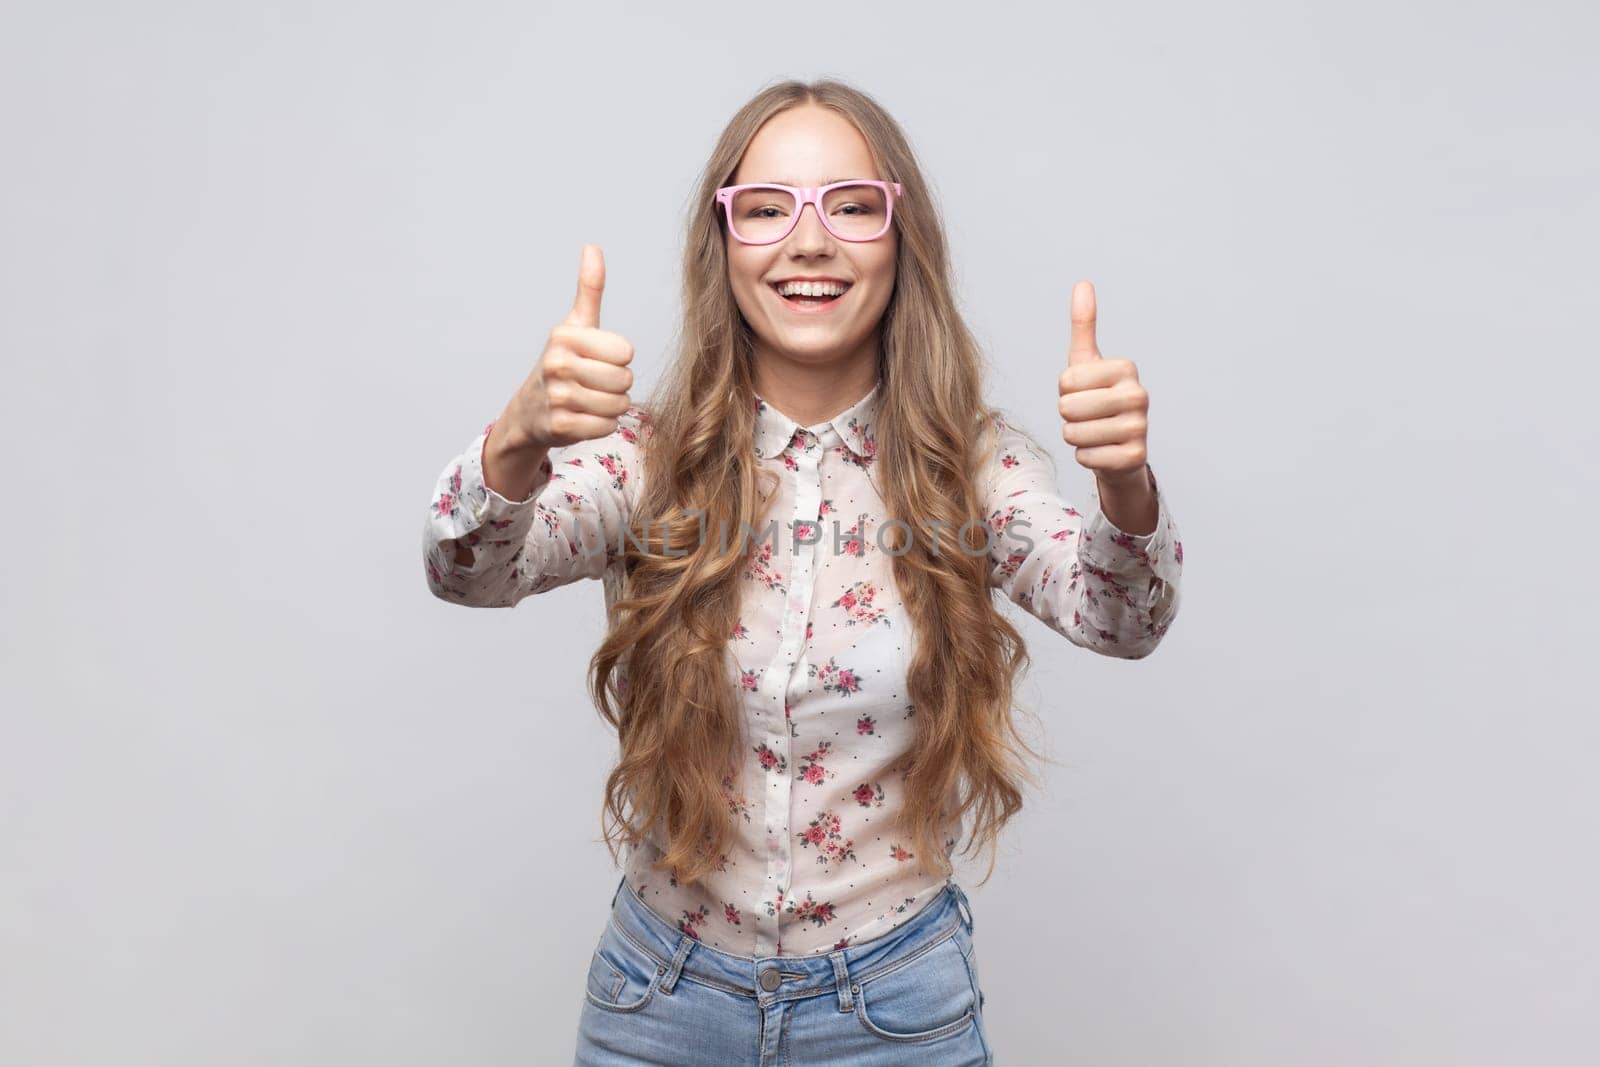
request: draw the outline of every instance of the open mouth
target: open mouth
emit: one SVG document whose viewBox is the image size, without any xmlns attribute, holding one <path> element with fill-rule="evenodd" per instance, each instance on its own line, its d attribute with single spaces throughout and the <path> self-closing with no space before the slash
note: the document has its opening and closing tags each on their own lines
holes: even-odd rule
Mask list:
<svg viewBox="0 0 1600 1067">
<path fill-rule="evenodd" d="M 844 292 L 833 296 L 817 296 L 795 295 L 786 296 L 779 292 L 778 286 L 775 284 L 770 286 L 783 302 L 797 309 L 824 309 L 839 302 L 853 287 L 849 284 L 845 285 Z"/>
</svg>

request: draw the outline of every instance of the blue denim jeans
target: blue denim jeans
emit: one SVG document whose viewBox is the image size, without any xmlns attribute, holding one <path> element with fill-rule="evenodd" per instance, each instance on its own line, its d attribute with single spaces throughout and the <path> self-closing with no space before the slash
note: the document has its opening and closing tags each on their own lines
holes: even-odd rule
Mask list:
<svg viewBox="0 0 1600 1067">
<path fill-rule="evenodd" d="M 611 913 L 590 963 L 579 1025 L 575 1067 L 615 1067 L 646 1064 L 679 1067 L 789 1067 L 832 1064 L 949 1067 L 992 1064 L 972 934 L 974 925 L 966 894 L 952 881 L 911 919 L 883 935 L 840 949 L 810 955 L 752 958 L 709 948 L 651 912 L 624 879 L 618 884 Z"/>
</svg>

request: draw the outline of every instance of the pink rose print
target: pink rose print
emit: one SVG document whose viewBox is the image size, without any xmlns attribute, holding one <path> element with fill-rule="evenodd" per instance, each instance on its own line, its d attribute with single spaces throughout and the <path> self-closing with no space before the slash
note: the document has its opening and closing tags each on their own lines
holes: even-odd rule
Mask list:
<svg viewBox="0 0 1600 1067">
<path fill-rule="evenodd" d="M 730 813 L 735 816 L 742 816 L 747 822 L 752 819 L 749 811 L 750 803 L 742 794 L 735 791 L 731 777 L 725 776 L 722 780 L 722 793 Z"/>
<path fill-rule="evenodd" d="M 859 558 L 875 547 L 868 538 L 864 536 L 862 520 L 858 518 L 856 522 L 842 532 L 843 536 L 840 542 L 840 554 Z"/>
<path fill-rule="evenodd" d="M 704 923 L 708 915 L 708 909 L 703 905 L 693 912 L 683 911 L 683 919 L 679 920 L 677 924 L 680 931 L 698 940 L 700 936 L 696 928 L 697 924 Z"/>
<path fill-rule="evenodd" d="M 816 749 L 806 755 L 796 777 L 814 785 L 820 784 L 828 778 L 834 777 L 834 772 L 827 770 L 823 765 L 823 761 L 827 756 L 831 747 L 831 741 L 823 740 Z"/>
<path fill-rule="evenodd" d="M 879 783 L 863 783 L 856 788 L 852 794 L 857 803 L 864 807 L 882 806 L 885 798 L 885 792 Z"/>
<path fill-rule="evenodd" d="M 834 906 L 831 902 L 818 902 L 813 899 L 811 893 L 807 890 L 804 900 L 797 904 L 791 900 L 785 910 L 796 918 L 815 922 L 819 928 L 836 918 Z"/>
<path fill-rule="evenodd" d="M 903 848 L 900 844 L 896 843 L 891 845 L 890 850 L 891 857 L 897 861 L 903 862 L 912 858 L 914 854 Z"/>
<path fill-rule="evenodd" d="M 781 890 L 777 892 L 775 901 L 764 901 L 763 903 L 767 916 L 774 916 L 782 909 L 784 902 L 784 892 Z"/>
<path fill-rule="evenodd" d="M 853 839 L 844 838 L 841 831 L 842 819 L 832 812 L 822 811 L 796 836 L 802 848 L 816 846 L 818 850 L 817 862 L 826 867 L 833 863 L 848 860 L 859 860 L 853 850 Z"/>
<path fill-rule="evenodd" d="M 877 448 L 876 439 L 868 424 L 861 423 L 858 418 L 852 417 L 847 424 L 848 434 L 856 444 L 856 448 L 862 455 L 857 455 L 855 450 L 844 448 L 841 452 L 841 458 L 858 468 L 866 469 L 876 456 Z"/>
<path fill-rule="evenodd" d="M 988 525 L 994 533 L 1003 535 L 1008 524 L 1015 520 L 1020 523 L 1026 520 L 1026 512 L 1021 519 L 1016 518 L 1018 509 L 1016 505 L 1009 505 L 991 513 L 988 519 Z"/>
<path fill-rule="evenodd" d="M 1017 466 L 1020 462 L 1013 453 L 1008 453 L 1003 456 L 1001 462 L 1003 467 L 1007 469 Z"/>
<path fill-rule="evenodd" d="M 819 506 L 819 521 L 823 517 L 834 512 L 834 506 L 832 498 L 824 498 Z"/>
<path fill-rule="evenodd" d="M 875 622 L 882 622 L 887 627 L 890 623 L 886 609 L 872 605 L 878 590 L 875 583 L 870 580 L 860 580 L 852 584 L 831 606 L 843 608 L 847 612 L 846 624 L 852 626 L 858 623 L 870 625 Z"/>
<path fill-rule="evenodd" d="M 741 672 L 740 681 L 741 688 L 745 691 L 754 692 L 758 690 L 758 672 L 752 669 L 750 670 L 745 670 Z"/>
<path fill-rule="evenodd" d="M 835 692 L 845 697 L 861 690 L 861 683 L 853 670 L 839 667 L 835 662 L 834 657 L 830 657 L 827 662 L 820 666 L 813 664 L 809 666 L 809 675 L 819 680 L 824 691 Z"/>
<path fill-rule="evenodd" d="M 747 629 L 740 620 L 735 625 L 730 635 L 730 639 L 741 640 L 752 640 Z"/>
<path fill-rule="evenodd" d="M 546 533 L 552 536 L 556 535 L 561 529 L 558 515 L 555 511 L 542 504 L 535 504 L 535 511 L 536 517 L 543 522 Z"/>
<path fill-rule="evenodd" d="M 448 515 L 453 517 L 457 514 L 462 480 L 461 475 L 461 468 L 458 463 L 454 468 L 449 479 L 449 488 L 441 492 L 431 503 L 432 512 L 436 516 Z"/>
<path fill-rule="evenodd" d="M 797 428 L 779 456 L 785 467 L 790 470 L 798 470 L 798 464 L 795 457 L 797 453 L 810 452 L 818 447 L 818 441 L 809 431 L 803 428 Z"/>
<path fill-rule="evenodd" d="M 748 556 L 749 564 L 741 577 L 750 580 L 761 581 L 769 590 L 784 591 L 785 587 L 781 580 L 781 575 L 772 569 L 773 542 L 771 538 L 762 538 L 754 542 Z"/>
<path fill-rule="evenodd" d="M 724 915 L 725 921 L 731 925 L 738 926 L 742 925 L 740 910 L 734 904 L 730 903 L 724 902 Z"/>
<path fill-rule="evenodd" d="M 623 489 L 627 481 L 628 475 L 628 470 L 620 455 L 615 452 L 610 452 L 599 457 L 599 462 L 604 470 L 612 476 L 612 486 L 617 489 Z"/>
<path fill-rule="evenodd" d="M 784 772 L 787 768 L 787 761 L 783 756 L 773 751 L 766 743 L 762 742 L 755 749 L 761 766 L 768 771 Z"/>
<path fill-rule="evenodd" d="M 859 735 L 873 735 L 875 732 L 875 719 L 870 715 L 864 715 L 857 719 L 856 728 Z"/>
</svg>

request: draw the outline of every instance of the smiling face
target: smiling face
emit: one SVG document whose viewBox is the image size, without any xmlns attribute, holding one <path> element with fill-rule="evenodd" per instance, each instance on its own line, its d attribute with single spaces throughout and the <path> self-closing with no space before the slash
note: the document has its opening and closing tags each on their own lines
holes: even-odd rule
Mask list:
<svg viewBox="0 0 1600 1067">
<path fill-rule="evenodd" d="M 815 204 L 806 206 L 791 233 L 782 241 L 765 245 L 746 245 L 724 233 L 731 284 L 737 304 L 754 333 L 757 361 L 776 359 L 814 366 L 876 364 L 879 324 L 894 287 L 898 238 L 893 225 L 882 237 L 866 242 L 843 241 L 830 234 L 817 216 Z M 807 103 L 780 113 L 766 122 L 752 140 L 729 184 L 773 182 L 799 186 L 820 186 L 847 179 L 879 179 L 866 140 L 848 119 L 829 109 Z M 777 292 L 776 283 L 795 278 L 827 278 L 848 284 L 847 291 L 824 308 L 789 302 Z"/>
</svg>

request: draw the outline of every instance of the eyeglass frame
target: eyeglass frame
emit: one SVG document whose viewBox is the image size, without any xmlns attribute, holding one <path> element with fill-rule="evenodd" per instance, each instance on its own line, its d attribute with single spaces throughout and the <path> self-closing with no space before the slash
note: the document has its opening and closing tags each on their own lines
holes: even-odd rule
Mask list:
<svg viewBox="0 0 1600 1067">
<path fill-rule="evenodd" d="M 774 183 L 749 183 L 718 188 L 715 200 L 724 206 L 730 235 L 743 244 L 761 246 L 777 243 L 789 238 L 808 204 L 815 205 L 815 213 L 827 232 L 837 239 L 854 243 L 862 243 L 880 239 L 892 226 L 894 202 L 903 195 L 903 183 L 864 179 L 851 179 L 817 187 L 798 187 Z M 794 198 L 797 206 L 788 228 L 782 235 L 767 241 L 750 241 L 739 235 L 732 216 L 732 198 L 737 192 L 754 188 L 786 190 Z M 832 189 L 853 185 L 869 185 L 883 190 L 886 197 L 886 219 L 883 229 L 871 237 L 846 237 L 835 231 L 827 220 L 822 197 Z"/>
</svg>

